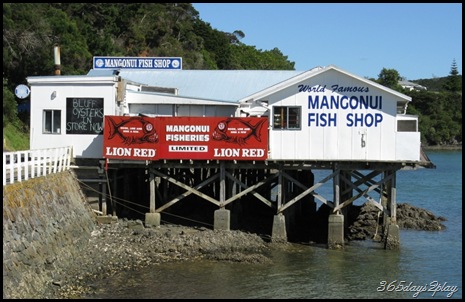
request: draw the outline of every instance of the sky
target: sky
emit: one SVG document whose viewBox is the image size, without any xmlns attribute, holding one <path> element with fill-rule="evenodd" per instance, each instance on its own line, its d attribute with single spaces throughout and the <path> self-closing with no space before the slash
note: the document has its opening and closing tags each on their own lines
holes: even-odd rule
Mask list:
<svg viewBox="0 0 465 302">
<path fill-rule="evenodd" d="M 449 76 L 454 58 L 458 72 L 462 75 L 462 3 L 348 3 L 191 3 L 199 13 L 199 18 L 210 25 L 214 29 L 232 34 L 235 30 L 241 30 L 245 35 L 241 42 L 262 51 L 278 48 L 288 60 L 295 63 L 295 71 L 306 71 L 318 66 L 334 65 L 350 73 L 367 78 L 377 78 L 383 68 L 397 70 L 400 76 L 408 80 L 427 79 Z"/>
</svg>

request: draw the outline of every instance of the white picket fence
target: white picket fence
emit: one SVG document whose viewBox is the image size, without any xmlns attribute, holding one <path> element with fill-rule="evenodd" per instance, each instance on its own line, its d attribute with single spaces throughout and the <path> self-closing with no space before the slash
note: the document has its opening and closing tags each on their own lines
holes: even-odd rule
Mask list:
<svg viewBox="0 0 465 302">
<path fill-rule="evenodd" d="M 66 147 L 29 150 L 10 152 L 3 152 L 3 185 L 10 184 L 50 174 L 69 170 L 72 157 L 72 146 Z"/>
</svg>

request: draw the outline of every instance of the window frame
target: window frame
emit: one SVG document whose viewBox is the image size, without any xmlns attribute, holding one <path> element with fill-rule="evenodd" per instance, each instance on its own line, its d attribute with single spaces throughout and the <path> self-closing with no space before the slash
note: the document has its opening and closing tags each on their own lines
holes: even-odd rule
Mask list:
<svg viewBox="0 0 465 302">
<path fill-rule="evenodd" d="M 272 124 L 273 126 L 273 130 L 302 130 L 302 106 L 273 106 L 273 120 Z M 295 122 L 291 123 L 294 118 Z M 292 113 L 294 110 L 297 112 Z"/>
<path fill-rule="evenodd" d="M 61 122 L 62 110 L 54 109 L 44 109 L 43 112 L 42 129 L 42 133 L 45 134 L 61 134 Z"/>
</svg>

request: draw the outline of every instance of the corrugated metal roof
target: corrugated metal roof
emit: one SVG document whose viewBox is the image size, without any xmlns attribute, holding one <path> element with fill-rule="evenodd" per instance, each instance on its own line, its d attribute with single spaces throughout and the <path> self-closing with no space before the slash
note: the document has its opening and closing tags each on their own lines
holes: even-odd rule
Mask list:
<svg viewBox="0 0 465 302">
<path fill-rule="evenodd" d="M 231 102 L 234 102 L 303 73 L 303 71 L 275 70 L 147 70 L 121 69 L 119 74 L 123 79 L 134 82 L 150 86 L 169 88 L 177 88 L 179 96 L 185 97 L 206 99 Z M 93 69 L 89 71 L 88 76 L 107 76 L 114 75 L 114 70 L 97 70 Z"/>
</svg>

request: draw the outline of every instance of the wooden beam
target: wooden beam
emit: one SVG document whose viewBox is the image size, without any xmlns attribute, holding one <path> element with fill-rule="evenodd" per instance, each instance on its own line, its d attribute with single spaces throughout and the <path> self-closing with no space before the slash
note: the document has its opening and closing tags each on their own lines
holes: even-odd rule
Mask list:
<svg viewBox="0 0 465 302">
<path fill-rule="evenodd" d="M 334 176 L 335 172 L 333 172 L 322 180 L 316 184 L 306 190 L 300 194 L 283 205 L 278 207 L 278 209 L 277 213 L 280 213 L 284 211 L 284 210 L 292 205 L 302 198 L 309 194 L 312 194 L 313 196 L 329 206 L 333 208 L 334 208 L 334 204 L 331 202 L 322 197 L 318 194 L 312 191 L 320 187 L 326 182 Z M 288 175 L 286 177 L 293 179 L 293 178 Z"/>
<path fill-rule="evenodd" d="M 208 184 L 220 177 L 219 174 L 216 174 L 199 184 L 194 187 L 191 187 L 180 182 L 175 179 L 164 174 L 156 170 L 152 169 L 151 172 L 170 182 L 180 187 L 185 189 L 186 191 L 162 206 L 156 210 L 156 213 L 160 213 L 165 209 L 191 194 L 194 194 L 220 207 L 220 202 L 205 194 L 199 191 L 198 190 Z"/>
<path fill-rule="evenodd" d="M 250 192 L 257 198 L 268 206 L 273 207 L 273 203 L 258 193 L 254 191 L 257 188 L 271 181 L 277 177 L 278 173 L 275 174 L 268 178 L 263 181 L 261 181 L 254 185 L 250 187 L 249 187 L 236 178 L 231 174 L 228 172 L 226 172 L 226 175 L 232 180 L 238 184 L 243 188 L 245 189 L 245 190 L 228 199 L 225 201 L 225 205 L 249 193 Z"/>
<path fill-rule="evenodd" d="M 390 179 L 391 179 L 392 175 L 388 177 L 383 179 L 368 187 L 366 190 L 362 191 L 360 189 L 356 188 L 355 189 L 360 193 L 345 201 L 338 206 L 333 209 L 333 212 L 335 212 L 340 209 L 353 202 L 362 196 L 366 195 L 369 192 L 379 187 L 381 183 L 384 183 Z"/>
</svg>

